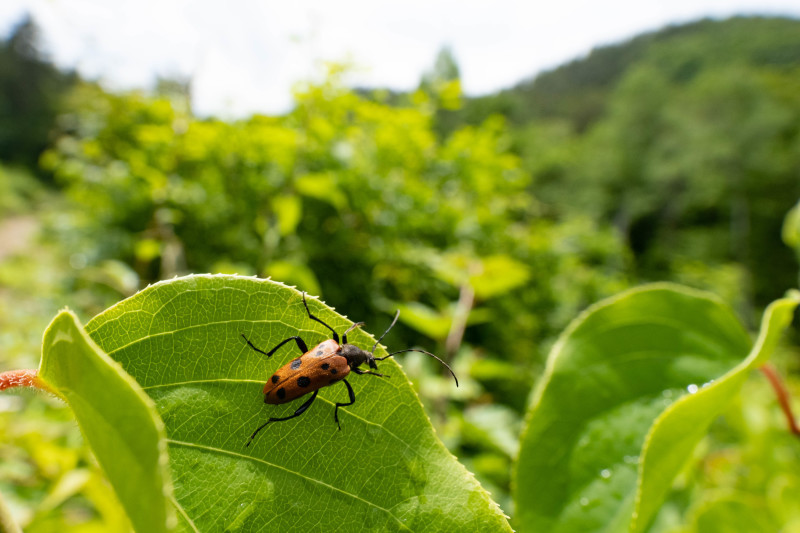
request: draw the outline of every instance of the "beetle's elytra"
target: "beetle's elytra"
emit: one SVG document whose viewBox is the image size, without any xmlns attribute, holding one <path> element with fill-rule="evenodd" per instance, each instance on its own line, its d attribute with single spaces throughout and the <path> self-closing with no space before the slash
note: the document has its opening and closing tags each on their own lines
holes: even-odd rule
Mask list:
<svg viewBox="0 0 800 533">
<path fill-rule="evenodd" d="M 420 352 L 435 358 L 449 370 L 458 386 L 457 377 L 449 366 L 435 355 L 423 350 L 415 349 L 401 350 L 379 358 L 374 357 L 374 352 L 381 340 L 395 324 L 399 316 L 399 309 L 391 324 L 375 343 L 369 352 L 347 342 L 347 334 L 364 323 L 355 323 L 342 334 L 341 343 L 337 333 L 333 328 L 311 313 L 303 292 L 303 303 L 309 318 L 323 325 L 332 332 L 332 338 L 319 343 L 310 350 L 300 336 L 292 336 L 282 341 L 268 352 L 259 349 L 242 333 L 242 337 L 253 350 L 270 357 L 283 345 L 294 340 L 302 355 L 279 368 L 267 381 L 263 390 L 264 402 L 268 404 L 281 404 L 289 402 L 312 392 L 311 397 L 298 408 L 292 415 L 280 418 L 272 417 L 253 432 L 245 446 L 249 446 L 259 431 L 272 422 L 285 421 L 299 416 L 305 412 L 317 397 L 319 389 L 340 382 L 345 384 L 349 397 L 349 402 L 335 404 L 334 419 L 341 431 L 338 416 L 338 408 L 355 404 L 355 394 L 349 382 L 345 378 L 352 372 L 359 375 L 368 374 L 381 377 L 389 377 L 371 370 L 363 370 L 358 367 L 365 363 L 373 370 L 377 370 L 377 362 L 401 353 L 413 351 Z"/>
</svg>

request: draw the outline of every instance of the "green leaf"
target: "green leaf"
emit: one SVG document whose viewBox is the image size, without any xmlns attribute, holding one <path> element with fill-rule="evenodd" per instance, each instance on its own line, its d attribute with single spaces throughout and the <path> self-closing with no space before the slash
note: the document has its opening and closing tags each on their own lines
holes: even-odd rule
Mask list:
<svg viewBox="0 0 800 533">
<path fill-rule="evenodd" d="M 303 289 L 312 294 L 319 294 L 321 290 L 318 279 L 311 268 L 310 268 L 302 261 L 296 259 L 292 260 L 275 260 L 270 262 L 264 270 L 264 276 L 282 280 L 285 284 L 295 285 Z"/>
<path fill-rule="evenodd" d="M 752 342 L 728 306 L 707 294 L 668 284 L 656 284 L 629 291 L 593 306 L 571 324 L 551 352 L 546 372 L 536 391 L 523 434 L 514 485 L 520 531 L 554 531 L 558 532 L 627 531 L 636 502 L 639 459 L 648 432 L 659 414 L 681 395 L 703 390 L 685 401 L 689 410 L 703 409 L 690 401 L 718 388 L 702 386 L 720 377 L 744 359 Z M 648 456 L 644 480 L 647 484 L 640 515 L 643 519 L 660 506 L 663 496 L 656 487 L 668 490 L 674 475 L 715 414 L 703 413 L 703 428 L 698 425 L 684 441 L 678 435 L 658 434 L 658 444 L 681 447 L 660 478 L 651 471 L 664 462 Z M 766 355 L 773 344 L 764 344 Z"/>
<path fill-rule="evenodd" d="M 395 306 L 401 311 L 400 322 L 433 339 L 440 341 L 445 340 L 452 326 L 456 308 L 455 304 L 439 310 L 430 307 L 418 302 L 396 303 Z M 479 308 L 471 310 L 467 319 L 467 324 L 472 325 L 487 322 L 491 319 L 490 311 Z"/>
<path fill-rule="evenodd" d="M 794 311 L 800 300 L 800 291 L 791 291 L 787 297 L 774 302 L 765 310 L 758 338 L 748 356 L 723 376 L 689 396 L 684 396 L 659 416 L 648 435 L 643 451 L 643 460 L 640 466 L 636 506 L 631 529 L 634 533 L 644 531 L 669 491 L 675 474 L 683 465 L 712 422 L 730 403 L 740 389 L 749 372 L 767 362 L 785 328 L 791 323 Z"/>
<path fill-rule="evenodd" d="M 800 253 L 800 201 L 786 214 L 782 228 L 782 238 L 785 244 L 795 249 Z"/>
<path fill-rule="evenodd" d="M 334 402 L 348 402 L 344 385 L 323 388 L 314 404 L 299 418 L 266 426 L 249 448 L 244 446 L 254 429 L 271 417 L 290 416 L 303 401 L 299 400 L 285 405 L 264 405 L 262 391 L 265 380 L 299 353 L 296 344 L 288 343 L 270 359 L 248 348 L 240 334 L 245 334 L 256 346 L 268 350 L 290 336 L 301 335 L 310 347 L 331 336 L 324 326 L 308 318 L 298 291 L 272 281 L 232 276 L 190 276 L 156 284 L 102 313 L 86 326 L 91 337 L 129 371 L 152 398 L 166 426 L 176 508 L 184 529 L 197 531 L 318 530 L 367 531 L 511 531 L 503 515 L 482 488 L 437 439 L 419 401 L 398 365 L 390 359 L 378 364 L 390 378 L 351 375 L 348 379 L 355 390 L 356 404 L 340 409 L 341 432 L 333 420 Z M 308 299 L 312 312 L 341 333 L 352 323 L 316 300 Z M 350 342 L 370 349 L 375 340 L 358 328 L 349 334 Z"/>
<path fill-rule="evenodd" d="M 774 517 L 769 508 L 764 502 L 749 495 L 735 492 L 719 491 L 712 500 L 702 502 L 691 514 L 692 528 L 687 528 L 687 532 L 700 533 L 725 533 L 736 532 L 759 533 L 773 533 L 782 530 L 781 525 L 775 521 Z M 783 530 L 791 531 L 793 527 L 789 526 Z"/>
<path fill-rule="evenodd" d="M 295 232 L 296 228 L 302 217 L 302 204 L 301 199 L 297 196 L 285 194 L 276 196 L 271 201 L 272 208 L 275 213 L 278 220 L 279 231 L 281 236 L 286 236 Z"/>
<path fill-rule="evenodd" d="M 169 501 L 171 490 L 168 473 L 164 428 L 151 400 L 131 377 L 90 339 L 71 312 L 62 310 L 45 331 L 39 376 L 52 390 L 66 400 L 72 409 L 85 437 L 115 490 L 135 529 L 140 532 L 156 533 L 169 531 L 175 522 L 174 510 Z"/>
</svg>

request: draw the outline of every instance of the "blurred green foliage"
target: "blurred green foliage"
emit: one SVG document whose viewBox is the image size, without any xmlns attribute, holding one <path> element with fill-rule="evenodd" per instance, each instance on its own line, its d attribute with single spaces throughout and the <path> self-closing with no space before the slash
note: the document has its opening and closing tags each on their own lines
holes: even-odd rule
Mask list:
<svg viewBox="0 0 800 533">
<path fill-rule="evenodd" d="M 800 77 L 799 66 L 800 33 L 796 19 L 740 17 L 722 21 L 706 20 L 662 29 L 621 44 L 595 49 L 591 54 L 498 94 L 466 102 L 462 115 L 467 124 L 499 111 L 514 124 L 514 148 L 533 177 L 538 199 L 558 215 L 587 214 L 599 224 L 611 223 L 635 256 L 635 276 L 649 280 L 682 277 L 687 263 L 704 263 L 709 281 L 718 275 L 728 278 L 734 269 L 740 279 L 737 307 L 749 318 L 796 281 L 795 263 L 780 239 L 781 217 L 800 197 L 797 169 L 800 164 Z M 726 291 L 712 284 L 709 289 Z"/>
<path fill-rule="evenodd" d="M 109 93 L 91 82 L 62 87 L 41 101 L 45 136 L 25 146 L 23 159 L 0 154 L 0 360 L 8 367 L 35 366 L 43 329 L 59 307 L 69 304 L 84 320 L 149 283 L 190 271 L 268 275 L 321 297 L 374 332 L 386 327 L 395 308 L 402 309 L 401 322 L 387 340 L 391 347 L 421 346 L 450 360 L 464 385 L 453 399 L 436 364 L 410 353 L 403 362 L 444 441 L 511 515 L 510 472 L 528 394 L 558 333 L 587 305 L 642 281 L 668 279 L 711 290 L 733 304 L 750 323 L 760 307 L 797 283 L 795 215 L 783 218 L 800 196 L 800 63 L 800 22 L 783 19 L 738 18 L 669 28 L 608 48 L 491 97 L 468 99 L 461 94 L 457 63 L 446 50 L 412 95 L 346 89 L 346 71 L 333 66 L 324 83 L 299 87 L 293 111 L 281 116 L 256 116 L 233 122 L 193 116 L 189 93 L 165 83 L 160 93 Z M 5 470 L 0 475 L 0 490 L 29 531 L 121 531 L 127 527 L 77 434 L 68 414 L 47 399 L 25 396 L 6 405 L 0 415 Z M 742 509 L 741 492 L 760 505 L 779 506 L 775 521 L 798 520 L 788 501 L 800 483 L 800 474 L 786 467 L 792 446 L 766 384 L 754 378 L 746 406 L 747 424 L 732 413 L 704 443 L 711 456 L 699 454 L 659 518 L 660 531 L 693 531 L 727 508 Z M 796 349 L 787 349 L 780 361 L 794 395 L 800 392 Z M 11 248 L 2 240 L 21 220 L 39 231 Z M 43 449 L 65 460 L 49 471 L 38 458 Z M 744 475 L 744 462 L 762 471 L 757 481 Z M 0 129 L 19 123 L 19 118 L 0 116 Z M 774 451 L 769 445 L 774 435 L 784 436 Z M 28 87 L 48 87 L 39 76 Z"/>
</svg>

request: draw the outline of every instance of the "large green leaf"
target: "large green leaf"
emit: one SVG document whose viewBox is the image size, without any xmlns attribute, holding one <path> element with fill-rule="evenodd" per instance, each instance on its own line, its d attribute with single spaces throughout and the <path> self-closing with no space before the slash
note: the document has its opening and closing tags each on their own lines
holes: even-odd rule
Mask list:
<svg viewBox="0 0 800 533">
<path fill-rule="evenodd" d="M 800 301 L 800 293 L 792 291 L 787 297 L 774 302 L 765 310 L 759 336 L 748 356 L 723 376 L 689 396 L 682 397 L 659 416 L 648 435 L 643 451 L 643 459 L 640 466 L 638 489 L 634 519 L 631 530 L 635 532 L 644 531 L 654 516 L 669 490 L 676 471 L 680 469 L 715 417 L 724 410 L 739 391 L 749 371 L 766 363 L 777 343 L 782 332 L 791 322 L 794 310 Z"/>
<path fill-rule="evenodd" d="M 389 359 L 379 366 L 390 378 L 351 375 L 357 403 L 340 410 L 341 432 L 333 420 L 334 403 L 348 401 L 344 384 L 322 389 L 315 403 L 299 418 L 266 426 L 250 447 L 244 447 L 252 430 L 272 416 L 289 416 L 303 400 L 280 406 L 263 404 L 262 388 L 267 377 L 299 353 L 293 342 L 284 346 L 270 359 L 248 348 L 240 334 L 245 334 L 255 345 L 267 350 L 289 336 L 301 335 L 310 346 L 331 336 L 329 331 L 307 317 L 299 292 L 276 282 L 232 276 L 190 276 L 156 284 L 94 318 L 86 327 L 91 337 L 132 375 L 152 398 L 166 426 L 172 478 L 180 523 L 186 530 L 206 531 L 506 531 L 510 529 L 501 511 L 472 477 L 438 441 L 419 401 L 398 365 Z M 314 299 L 308 299 L 312 312 L 341 333 L 352 323 Z M 351 343 L 370 348 L 375 340 L 358 329 L 349 335 Z"/>
<path fill-rule="evenodd" d="M 74 315 L 68 311 L 61 311 L 45 331 L 39 377 L 53 391 L 65 399 L 72 409 L 83 433 L 112 484 L 134 527 L 139 532 L 155 533 L 166 532 L 175 524 L 174 510 L 169 501 L 171 490 L 168 474 L 164 427 L 150 399 L 132 378 L 128 375 L 88 337 Z"/>
<path fill-rule="evenodd" d="M 743 361 L 751 345 L 749 337 L 728 306 L 709 295 L 670 284 L 657 284 L 629 291 L 593 306 L 571 324 L 551 352 L 547 369 L 534 397 L 522 438 L 514 485 L 518 521 L 521 531 L 590 532 L 627 531 L 636 503 L 639 457 L 653 423 L 664 410 L 682 395 L 692 395 L 684 403 L 691 412 L 694 398 L 712 382 Z M 714 405 L 697 405 L 697 411 L 703 411 L 686 437 L 661 431 L 651 441 L 644 477 L 646 497 L 639 500 L 642 519 L 659 507 L 675 473 L 726 400 Z M 673 440 L 681 449 L 665 463 L 663 454 L 650 457 L 654 443 L 668 447 Z M 786 324 L 770 321 L 770 340 Z M 651 472 L 666 464 L 666 471 Z"/>
</svg>

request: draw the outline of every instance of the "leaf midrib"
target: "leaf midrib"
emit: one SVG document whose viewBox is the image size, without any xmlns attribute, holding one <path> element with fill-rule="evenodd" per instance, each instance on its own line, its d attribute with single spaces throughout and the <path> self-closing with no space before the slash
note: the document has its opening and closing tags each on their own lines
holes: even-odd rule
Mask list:
<svg viewBox="0 0 800 533">
<path fill-rule="evenodd" d="M 217 453 L 243 459 L 254 461 L 293 475 L 354 499 L 382 511 L 391 517 L 406 531 L 411 531 L 401 520 L 388 509 L 384 508 L 357 495 L 338 488 L 322 481 L 305 475 L 301 473 L 256 457 L 216 447 L 181 441 L 168 438 L 166 440 L 169 445 L 174 445 Z"/>
</svg>

